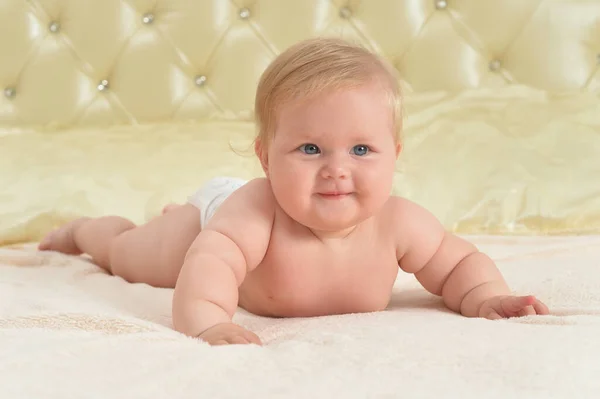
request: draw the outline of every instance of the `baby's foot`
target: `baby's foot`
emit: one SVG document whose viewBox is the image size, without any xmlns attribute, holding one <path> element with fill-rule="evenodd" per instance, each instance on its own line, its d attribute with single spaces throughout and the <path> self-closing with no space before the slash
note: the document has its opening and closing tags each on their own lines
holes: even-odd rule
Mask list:
<svg viewBox="0 0 600 399">
<path fill-rule="evenodd" d="M 48 250 L 61 252 L 67 254 L 78 255 L 82 253 L 74 242 L 74 232 L 81 224 L 90 218 L 81 218 L 70 222 L 62 226 L 47 234 L 41 241 L 38 246 L 38 250 Z"/>
<path fill-rule="evenodd" d="M 170 203 L 163 208 L 162 213 L 163 215 L 171 211 L 180 207 L 181 205 L 173 203 Z"/>
</svg>

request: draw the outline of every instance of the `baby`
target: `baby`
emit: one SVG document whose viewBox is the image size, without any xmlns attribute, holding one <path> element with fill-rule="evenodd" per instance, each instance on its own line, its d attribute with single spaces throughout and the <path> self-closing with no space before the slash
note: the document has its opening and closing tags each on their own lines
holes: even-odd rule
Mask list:
<svg viewBox="0 0 600 399">
<path fill-rule="evenodd" d="M 183 205 L 167 206 L 162 215 L 139 227 L 118 216 L 76 219 L 44 237 L 38 248 L 72 254 L 88 253 L 99 266 L 129 282 L 174 288 L 172 315 L 175 330 L 213 345 L 262 343 L 257 335 L 231 321 L 238 306 L 257 315 L 276 317 L 303 317 L 379 311 L 387 307 L 398 271 L 414 274 L 425 290 L 441 297 L 448 308 L 467 317 L 495 319 L 548 313 L 548 307 L 532 296 L 514 296 L 491 259 L 468 242 L 446 231 L 433 215 L 413 202 L 391 195 L 395 163 L 401 151 L 401 97 L 397 75 L 386 62 L 370 52 L 339 39 L 320 38 L 303 41 L 283 51 L 263 73 L 257 89 L 255 110 L 258 132 L 254 149 L 266 176 L 248 182 L 226 178 L 212 179 Z"/>
</svg>

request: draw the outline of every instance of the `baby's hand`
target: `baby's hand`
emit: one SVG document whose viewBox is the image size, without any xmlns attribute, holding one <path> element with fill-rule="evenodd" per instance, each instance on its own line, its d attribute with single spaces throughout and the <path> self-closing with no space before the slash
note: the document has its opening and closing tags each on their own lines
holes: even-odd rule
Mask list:
<svg viewBox="0 0 600 399">
<path fill-rule="evenodd" d="M 497 296 L 489 299 L 484 302 L 479 311 L 479 317 L 491 319 L 498 319 L 514 317 L 518 317 L 532 315 L 545 315 L 549 314 L 549 310 L 547 306 L 533 296 L 529 295 L 530 296 Z"/>
<path fill-rule="evenodd" d="M 262 345 L 259 337 L 251 331 L 247 330 L 240 326 L 233 323 L 220 323 L 208 329 L 197 337 L 212 345 L 246 344 L 253 344 Z"/>
</svg>

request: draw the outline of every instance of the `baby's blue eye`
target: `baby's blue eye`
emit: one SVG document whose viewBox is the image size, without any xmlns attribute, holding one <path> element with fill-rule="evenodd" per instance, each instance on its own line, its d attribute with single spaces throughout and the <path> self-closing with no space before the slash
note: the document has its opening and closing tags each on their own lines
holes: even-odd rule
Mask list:
<svg viewBox="0 0 600 399">
<path fill-rule="evenodd" d="M 301 151 L 309 155 L 319 154 L 321 152 L 318 146 L 313 144 L 305 144 L 299 147 L 300 151 Z"/>
<path fill-rule="evenodd" d="M 369 147 L 365 145 L 357 145 L 352 148 L 352 153 L 358 156 L 362 156 L 366 155 L 369 151 Z"/>
</svg>

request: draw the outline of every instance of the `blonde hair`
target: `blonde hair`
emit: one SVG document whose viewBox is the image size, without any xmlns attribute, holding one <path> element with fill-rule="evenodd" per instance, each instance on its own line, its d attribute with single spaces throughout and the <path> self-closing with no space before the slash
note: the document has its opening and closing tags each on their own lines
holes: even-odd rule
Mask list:
<svg viewBox="0 0 600 399">
<path fill-rule="evenodd" d="M 338 38 L 314 38 L 299 42 L 282 52 L 263 72 L 258 85 L 255 100 L 255 119 L 258 130 L 256 140 L 260 141 L 262 147 L 267 147 L 275 133 L 276 116 L 280 107 L 291 100 L 308 98 L 330 90 L 353 88 L 374 82 L 381 83 L 388 97 L 393 114 L 395 137 L 399 143 L 401 136 L 402 119 L 400 82 L 395 69 L 383 59 L 364 48 Z"/>
</svg>

